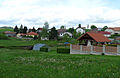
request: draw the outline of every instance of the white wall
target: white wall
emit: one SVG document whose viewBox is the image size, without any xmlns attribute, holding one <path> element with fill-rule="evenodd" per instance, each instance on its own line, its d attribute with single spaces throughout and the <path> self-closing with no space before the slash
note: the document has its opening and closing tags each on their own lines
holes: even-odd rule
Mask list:
<svg viewBox="0 0 120 78">
<path fill-rule="evenodd" d="M 81 28 L 79 28 L 75 31 L 78 33 L 82 33 L 81 34 L 85 33 L 85 30 Z"/>
</svg>

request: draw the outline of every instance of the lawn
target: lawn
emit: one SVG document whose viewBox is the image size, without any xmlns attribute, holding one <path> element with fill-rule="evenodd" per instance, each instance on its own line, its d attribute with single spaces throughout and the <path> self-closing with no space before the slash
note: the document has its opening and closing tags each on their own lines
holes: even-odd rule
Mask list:
<svg viewBox="0 0 120 78">
<path fill-rule="evenodd" d="M 20 50 L 1 49 L 0 49 L 0 78 L 119 78 L 120 76 L 120 57 L 118 56 L 105 56 L 87 55 L 79 55 L 61 54 L 57 54 L 56 51 L 52 51 L 47 53 L 45 52 L 34 51 Z"/>
<path fill-rule="evenodd" d="M 4 28 L 0 28 L 0 32 L 11 31 L 13 31 L 13 29 Z"/>
<path fill-rule="evenodd" d="M 24 46 L 33 45 L 37 43 L 42 43 L 47 44 L 53 48 L 53 50 L 47 53 L 45 52 L 33 51 L 29 50 L 11 49 L 4 48 L 0 48 L 0 78 L 119 78 L 120 76 L 120 57 L 118 56 L 114 56 L 88 55 L 76 55 L 64 54 L 60 54 L 56 53 L 56 48 L 58 43 L 61 43 L 57 41 L 46 41 L 34 40 L 30 41 L 18 39 L 13 38 L 10 40 L 0 40 L 0 46 L 8 47 L 11 46 Z"/>
<path fill-rule="evenodd" d="M 50 46 L 54 46 L 57 45 L 58 41 L 48 41 L 34 40 L 25 40 L 13 38 L 10 38 L 10 40 L 0 40 L 0 46 L 26 46 L 33 45 L 39 43 L 41 43 L 46 44 Z"/>
</svg>

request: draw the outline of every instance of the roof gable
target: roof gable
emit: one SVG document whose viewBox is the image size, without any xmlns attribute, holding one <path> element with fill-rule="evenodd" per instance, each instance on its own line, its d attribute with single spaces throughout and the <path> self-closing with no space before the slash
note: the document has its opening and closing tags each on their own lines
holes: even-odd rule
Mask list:
<svg viewBox="0 0 120 78">
<path fill-rule="evenodd" d="M 38 35 L 38 34 L 34 32 L 30 32 L 25 35 Z"/>
<path fill-rule="evenodd" d="M 102 34 L 94 32 L 88 32 L 86 33 L 77 39 L 78 40 L 82 39 L 85 35 L 89 35 L 91 38 L 97 42 L 111 42 L 111 40 L 110 40 Z"/>
</svg>

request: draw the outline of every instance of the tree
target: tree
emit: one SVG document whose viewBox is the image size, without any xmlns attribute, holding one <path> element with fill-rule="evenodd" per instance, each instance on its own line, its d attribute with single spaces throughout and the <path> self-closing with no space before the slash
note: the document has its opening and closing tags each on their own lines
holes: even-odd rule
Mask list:
<svg viewBox="0 0 120 78">
<path fill-rule="evenodd" d="M 19 33 L 19 28 L 18 30 L 17 24 L 14 29 L 14 32 Z"/>
<path fill-rule="evenodd" d="M 44 28 L 43 27 L 42 33 L 41 31 L 39 35 L 40 39 L 43 38 L 48 38 L 49 37 L 48 30 Z"/>
<path fill-rule="evenodd" d="M 98 28 L 94 25 L 91 25 L 91 28 L 92 30 Z"/>
<path fill-rule="evenodd" d="M 28 30 L 26 25 L 23 30 L 23 33 L 27 33 L 27 29 Z"/>
<path fill-rule="evenodd" d="M 73 34 L 74 30 L 74 28 L 69 28 L 67 31 Z"/>
<path fill-rule="evenodd" d="M 61 29 L 65 29 L 65 26 L 62 25 L 60 28 Z"/>
<path fill-rule="evenodd" d="M 44 26 L 43 28 L 48 29 L 49 27 L 49 25 L 47 21 L 46 23 L 45 21 Z"/>
<path fill-rule="evenodd" d="M 81 33 L 77 33 L 75 29 L 73 33 L 73 38 L 76 39 L 81 36 Z"/>
<path fill-rule="evenodd" d="M 109 26 L 104 26 L 101 30 L 101 31 L 105 31 L 108 27 Z"/>
<path fill-rule="evenodd" d="M 49 39 L 52 40 L 57 40 L 58 38 L 58 33 L 55 27 L 51 28 L 51 31 L 49 33 Z"/>
<path fill-rule="evenodd" d="M 79 28 L 81 28 L 81 24 L 79 24 Z"/>
<path fill-rule="evenodd" d="M 23 25 L 21 24 L 19 31 L 21 33 L 23 33 Z"/>
<path fill-rule="evenodd" d="M 36 30 L 33 26 L 32 32 L 36 32 Z"/>
<path fill-rule="evenodd" d="M 64 34 L 63 36 L 63 40 L 67 42 L 71 39 L 68 34 Z"/>
</svg>

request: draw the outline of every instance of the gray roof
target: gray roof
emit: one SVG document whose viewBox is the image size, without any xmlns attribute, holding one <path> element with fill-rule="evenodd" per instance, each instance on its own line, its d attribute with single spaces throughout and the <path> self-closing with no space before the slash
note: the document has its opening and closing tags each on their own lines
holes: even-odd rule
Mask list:
<svg viewBox="0 0 120 78">
<path fill-rule="evenodd" d="M 40 50 L 41 47 L 47 46 L 48 47 L 46 44 L 35 44 L 33 48 L 33 50 Z"/>
</svg>

